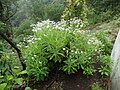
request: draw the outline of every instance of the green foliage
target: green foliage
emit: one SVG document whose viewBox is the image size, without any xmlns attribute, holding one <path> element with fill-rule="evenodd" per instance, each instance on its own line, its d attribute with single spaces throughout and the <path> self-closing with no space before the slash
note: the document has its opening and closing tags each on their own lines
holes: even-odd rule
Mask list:
<svg viewBox="0 0 120 90">
<path fill-rule="evenodd" d="M 0 59 L 1 57 L 2 55 L 7 48 L 7 46 L 5 42 L 1 39 L 0 40 Z M 2 60 L 0 60 L 0 61 L 1 61 Z"/>
<path fill-rule="evenodd" d="M 43 5 L 44 9 L 44 13 L 45 13 L 43 18 L 44 20 L 48 19 L 56 21 L 59 21 L 61 18 L 62 13 L 65 7 L 64 2 L 66 0 L 61 0 L 59 1 L 60 0 L 56 1 L 53 3 L 46 4 L 44 7 Z"/>
<path fill-rule="evenodd" d="M 0 29 L 3 30 L 4 30 L 5 26 L 3 22 L 0 21 Z"/>
<path fill-rule="evenodd" d="M 18 8 L 19 10 L 16 14 L 13 19 L 13 24 L 14 22 L 16 26 L 17 23 L 17 25 L 25 19 L 30 18 L 32 18 L 37 21 L 44 20 L 48 19 L 56 21 L 59 21 L 63 12 L 65 5 L 65 0 L 30 0 L 26 1 L 22 0 L 18 0 L 18 1 L 17 3 L 19 8 Z"/>
<path fill-rule="evenodd" d="M 103 90 L 99 85 L 98 83 L 93 83 L 91 87 L 91 90 Z"/>
<path fill-rule="evenodd" d="M 10 18 L 11 18 L 13 13 L 14 13 L 15 8 L 10 7 L 12 6 L 13 3 L 13 6 L 14 6 L 15 0 L 9 0 L 11 1 L 7 0 L 0 0 L 0 27 L 1 25 L 1 21 L 3 24 L 2 28 L 1 26 L 0 28 L 2 31 L 3 32 L 8 35 L 8 38 L 11 34 L 12 36 L 11 22 Z M 17 1 L 18 0 L 16 0 L 16 1 Z"/>
<path fill-rule="evenodd" d="M 86 2 L 86 0 L 65 0 L 67 1 L 67 5 L 63 13 L 62 19 L 63 18 L 66 20 L 70 20 L 72 18 L 77 17 L 77 18 L 82 20 L 85 24 L 86 26 L 88 24 L 87 19 L 87 14 L 88 10 Z"/>
<path fill-rule="evenodd" d="M 120 8 L 119 3 L 120 5 L 120 1 L 118 0 L 87 0 L 88 10 L 88 21 L 90 24 L 94 24 L 108 20 L 108 21 L 112 19 L 114 18 L 112 17 L 114 17 L 120 13 L 120 10 L 117 8 Z"/>
<path fill-rule="evenodd" d="M 97 37 L 92 36 L 87 35 L 89 34 L 80 34 L 80 37 L 79 34 L 72 39 L 75 41 L 71 42 L 69 43 L 71 43 L 70 46 L 71 52 L 69 52 L 69 56 L 67 60 L 65 60 L 65 64 L 66 64 L 63 68 L 64 71 L 67 71 L 69 73 L 76 71 L 78 71 L 73 68 L 79 68 L 77 69 L 81 68 L 83 69 L 83 73 L 87 75 L 92 75 L 94 71 L 95 72 L 96 71 L 92 65 L 94 62 L 93 58 L 95 53 L 102 48 L 102 43 L 95 38 Z M 70 67 L 70 69 L 68 68 L 66 67 Z M 65 69 L 69 69 L 67 70 Z M 70 72 L 68 71 L 70 71 L 72 71 Z"/>
<path fill-rule="evenodd" d="M 65 26 L 65 23 L 66 21 L 61 21 L 61 22 L 56 23 L 52 21 L 47 20 L 47 21 L 38 22 L 35 26 L 34 24 L 33 27 L 34 36 L 32 36 L 32 38 L 28 40 L 29 43 L 27 47 L 23 52 L 24 53 L 27 65 L 27 72 L 29 76 L 33 75 L 35 76 L 37 80 L 44 80 L 49 74 L 52 70 L 52 69 L 63 70 L 63 71 L 68 73 L 69 74 L 74 73 L 81 69 L 83 70 L 83 74 L 87 75 L 87 76 L 95 74 L 93 73 L 98 70 L 98 69 L 102 76 L 107 75 L 109 75 L 111 70 L 111 65 L 110 60 L 111 61 L 109 56 L 105 56 L 108 54 L 108 51 L 105 49 L 109 47 L 108 41 L 110 41 L 105 37 L 103 31 L 101 35 L 98 31 L 98 33 L 93 33 L 86 31 L 81 30 L 78 28 L 79 29 L 75 29 L 75 27 L 65 27 L 67 24 Z M 100 60 L 101 64 L 102 67 L 98 68 L 95 68 L 93 64 L 95 64 L 98 62 L 97 61 L 93 59 L 98 58 L 96 59 Z M 64 26 L 62 26 L 63 24 L 64 23 Z M 57 69 L 56 67 L 57 65 Z M 106 70 L 107 68 L 107 72 Z"/>
<path fill-rule="evenodd" d="M 67 32 L 60 31 L 56 29 L 51 28 L 52 31 L 48 31 L 48 29 L 43 27 L 43 29 L 45 30 L 41 31 L 35 33 L 36 39 L 35 41 L 31 41 L 31 45 L 30 43 L 29 45 L 26 51 L 27 51 L 26 54 L 25 54 L 26 56 L 26 60 L 27 58 L 26 62 L 28 67 L 27 68 L 29 73 L 35 75 L 37 78 L 37 80 L 41 79 L 41 80 L 45 79 L 43 78 L 48 75 L 49 67 L 48 69 L 49 64 L 48 66 L 49 62 L 48 64 L 49 61 L 60 62 L 62 61 L 62 58 L 60 57 L 64 57 L 64 55 L 62 49 L 67 43 Z M 29 54 L 27 54 L 28 53 L 29 51 Z"/>
<path fill-rule="evenodd" d="M 0 88 L 1 90 L 5 90 L 5 88 L 7 85 L 7 83 L 2 83 L 4 84 L 0 84 Z"/>
<path fill-rule="evenodd" d="M 12 23 L 15 26 L 13 31 L 14 36 L 13 40 L 17 43 L 20 43 L 16 46 L 24 46 L 23 50 L 23 54 L 25 58 L 25 62 L 27 65 L 27 70 L 21 72 L 21 67 L 19 62 L 17 60 L 16 53 L 10 48 L 12 50 L 6 50 L 9 49 L 8 45 L 6 49 L 5 43 L 0 39 L 0 90 L 8 89 L 12 89 L 17 86 L 23 84 L 24 79 L 20 76 L 27 73 L 29 77 L 31 76 L 35 76 L 37 80 L 43 80 L 48 77 L 50 73 L 56 71 L 61 70 L 69 74 L 77 72 L 81 70 L 86 76 L 93 75 L 97 71 L 103 76 L 109 76 L 111 71 L 111 67 L 112 63 L 110 58 L 111 48 L 111 41 L 109 40 L 104 32 L 92 33 L 89 31 L 80 30 L 83 26 L 88 24 L 88 19 L 90 23 L 94 23 L 106 20 L 113 15 L 112 14 L 116 12 L 110 11 L 112 10 L 106 11 L 108 7 L 107 5 L 108 4 L 111 8 L 111 4 L 109 2 L 105 4 L 102 3 L 108 0 L 97 1 L 93 0 L 89 3 L 84 0 L 67 0 L 67 6 L 64 12 L 63 12 L 65 5 L 64 0 L 57 0 L 59 1 L 53 0 L 18 0 L 17 4 L 18 3 L 20 11 L 19 10 L 13 18 L 9 18 L 13 20 Z M 15 10 L 15 6 L 14 6 L 12 1 L 8 0 L 3 1 L 4 10 L 3 12 L 4 16 L 3 20 L 0 24 L 0 28 L 3 32 L 8 33 L 8 29 L 12 34 L 11 26 L 10 22 L 6 23 L 2 23 L 14 12 L 12 9 Z M 48 21 L 41 21 L 49 18 L 50 20 L 59 21 L 61 17 L 62 13 L 64 13 L 62 17 L 68 21 L 61 20 L 61 22 L 55 22 L 47 20 Z M 101 90 L 97 84 L 92 85 L 92 90 Z M 93 65 L 98 63 L 99 61 L 101 66 L 97 68 Z M 31 25 L 33 22 L 40 20 L 41 22 Z M 31 87 L 26 87 L 25 90 L 31 90 Z M 119 18 L 116 22 L 117 25 L 119 25 Z M 34 27 L 31 29 L 30 25 Z M 115 5 L 117 4 L 112 3 Z"/>
<path fill-rule="evenodd" d="M 120 18 L 118 18 L 114 20 L 113 23 L 119 27 L 120 27 Z"/>
<path fill-rule="evenodd" d="M 107 37 L 106 38 L 107 34 L 104 32 L 98 32 L 100 33 L 96 34 L 96 36 L 98 39 L 99 40 L 102 42 L 104 47 L 103 48 L 103 52 L 102 53 L 106 55 L 109 54 L 110 55 L 111 54 L 112 46 L 113 46 L 110 39 Z"/>
<path fill-rule="evenodd" d="M 101 57 L 100 55 L 100 60 L 101 64 L 99 69 L 98 67 L 100 74 L 101 72 L 102 77 L 104 75 L 109 76 L 111 72 L 112 62 L 112 61 L 109 55 L 102 55 Z"/>
<path fill-rule="evenodd" d="M 22 75 L 27 73 L 25 71 L 21 71 L 22 69 L 20 65 L 20 62 L 18 62 L 18 58 L 15 56 L 17 56 L 15 52 L 12 52 L 12 51 L 8 49 L 7 51 L 6 49 L 7 53 L 5 52 L 5 48 L 1 53 L 0 62 L 0 87 L 2 84 L 3 86 L 5 82 L 6 83 L 5 90 L 11 89 L 18 85 L 22 85 L 24 79 L 20 77 Z"/>
<path fill-rule="evenodd" d="M 18 27 L 14 27 L 13 31 L 14 33 L 14 38 L 13 38 L 15 43 L 23 42 L 24 41 L 24 37 L 26 37 L 28 35 L 33 35 L 32 31 L 31 33 L 32 29 L 30 26 L 33 22 L 34 24 L 34 20 L 32 19 L 25 19 Z"/>
<path fill-rule="evenodd" d="M 1 76 L 0 78 L 1 82 L 0 80 L 0 85 L 1 87 L 4 83 L 5 85 L 3 90 L 6 89 L 11 89 L 15 87 L 17 85 L 22 85 L 24 79 L 23 78 L 19 78 L 8 74 L 5 76 Z"/>
</svg>

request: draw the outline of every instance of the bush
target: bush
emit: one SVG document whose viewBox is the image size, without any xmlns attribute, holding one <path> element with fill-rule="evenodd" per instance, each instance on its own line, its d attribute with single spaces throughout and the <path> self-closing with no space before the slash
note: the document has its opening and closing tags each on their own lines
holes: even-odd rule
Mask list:
<svg viewBox="0 0 120 90">
<path fill-rule="evenodd" d="M 8 52 L 2 51 L 0 53 L 0 89 L 3 90 L 10 90 L 19 85 L 22 85 L 24 79 L 22 78 L 21 77 L 22 74 L 25 74 L 25 70 L 24 72 L 20 72 L 22 71 L 22 69 L 21 65 L 17 57 L 15 56 L 17 56 L 15 52 L 11 50 L 7 49 L 9 50 L 5 50 Z"/>
<path fill-rule="evenodd" d="M 106 56 L 106 53 L 102 53 L 100 52 L 105 52 L 107 51 L 103 48 L 107 47 L 103 44 L 106 44 L 100 39 L 98 38 L 103 38 L 97 33 L 92 33 L 89 31 L 80 30 L 80 28 L 74 26 L 76 21 L 75 19 L 71 19 L 74 20 L 69 22 L 71 23 L 70 27 L 67 27 L 66 25 L 66 21 L 63 21 L 56 23 L 52 21 L 47 20 L 47 21 L 38 22 L 38 23 L 33 25 L 33 29 L 34 35 L 30 40 L 28 40 L 29 43 L 26 49 L 23 51 L 24 53 L 27 65 L 27 69 L 28 73 L 30 76 L 32 75 L 36 76 L 36 79 L 39 80 L 44 80 L 49 74 L 52 70 L 52 69 L 63 70 L 63 71 L 68 73 L 69 74 L 74 73 L 81 69 L 83 70 L 83 74 L 88 75 L 86 76 L 93 75 L 93 74 L 98 68 L 96 69 L 93 64 L 95 64 L 98 62 L 94 59 L 98 59 L 102 58 L 99 56 Z M 103 63 L 106 64 L 107 64 L 107 58 L 106 60 L 105 58 L 106 62 Z M 105 40 L 108 38 L 104 38 Z M 110 65 L 107 65 L 110 67 L 111 63 Z M 103 74 L 101 75 L 105 75 L 107 74 Z M 109 74 L 108 72 L 107 76 Z M 98 61 L 101 62 L 103 61 Z M 57 65 L 57 69 L 56 67 Z"/>
<path fill-rule="evenodd" d="M 22 39 L 28 35 L 33 35 L 32 30 L 33 29 L 29 26 L 33 23 L 34 23 L 34 20 L 30 19 L 25 19 L 19 26 L 14 28 L 13 30 L 14 34 L 14 41 L 17 43 L 21 42 L 25 39 Z"/>
<path fill-rule="evenodd" d="M 120 27 L 120 18 L 117 18 L 116 21 L 115 19 L 113 23 L 119 27 Z"/>
</svg>

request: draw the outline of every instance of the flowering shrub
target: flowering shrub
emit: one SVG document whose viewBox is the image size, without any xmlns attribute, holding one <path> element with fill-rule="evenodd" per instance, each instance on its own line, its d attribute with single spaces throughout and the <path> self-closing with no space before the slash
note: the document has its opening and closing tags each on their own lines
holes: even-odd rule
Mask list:
<svg viewBox="0 0 120 90">
<path fill-rule="evenodd" d="M 103 60 L 99 58 L 101 52 L 104 52 L 104 43 L 96 36 L 98 36 L 97 33 L 92 33 L 89 31 L 81 30 L 79 29 L 83 26 L 77 27 L 77 22 L 81 20 L 74 21 L 76 22 L 70 21 L 71 26 L 70 24 L 69 28 L 66 24 L 66 21 L 62 20 L 62 21 L 56 23 L 52 21 L 47 20 L 48 21 L 37 22 L 39 23 L 31 25 L 33 28 L 34 36 L 33 36 L 28 40 L 27 40 L 29 43 L 27 47 L 24 51 L 25 56 L 27 65 L 27 70 L 29 75 L 33 75 L 37 77 L 35 78 L 38 80 L 44 80 L 45 77 L 47 77 L 52 69 L 63 70 L 63 71 L 68 73 L 69 74 L 74 73 L 81 69 L 82 69 L 84 74 L 89 75 L 93 75 L 93 73 L 97 70 L 94 66 L 93 64 L 98 62 L 95 60 L 100 60 L 101 63 L 102 61 Z M 107 40 L 107 38 L 104 39 Z M 56 67 L 57 64 L 57 69 Z"/>
</svg>

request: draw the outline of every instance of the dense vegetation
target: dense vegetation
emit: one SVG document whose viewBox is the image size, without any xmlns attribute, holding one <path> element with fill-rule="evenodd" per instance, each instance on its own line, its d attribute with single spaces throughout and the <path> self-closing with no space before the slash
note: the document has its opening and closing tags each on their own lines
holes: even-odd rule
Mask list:
<svg viewBox="0 0 120 90">
<path fill-rule="evenodd" d="M 88 77 L 92 75 L 96 72 L 99 72 L 103 76 L 110 76 L 112 62 L 110 58 L 111 51 L 112 47 L 112 43 L 107 33 L 111 31 L 105 30 L 98 31 L 90 30 L 84 30 L 89 26 L 93 25 L 107 21 L 113 20 L 113 23 L 119 27 L 120 25 L 120 17 L 119 19 L 120 11 L 118 8 L 120 8 L 120 0 L 0 0 L 0 58 L 0 90 L 8 89 L 12 89 L 21 86 L 24 82 L 29 80 L 31 76 L 34 76 L 36 80 L 46 80 L 52 72 L 62 71 L 68 74 L 75 73 L 80 70 Z M 96 63 L 100 63 L 100 67 L 95 67 Z M 23 76 L 27 76 L 24 79 Z"/>
</svg>

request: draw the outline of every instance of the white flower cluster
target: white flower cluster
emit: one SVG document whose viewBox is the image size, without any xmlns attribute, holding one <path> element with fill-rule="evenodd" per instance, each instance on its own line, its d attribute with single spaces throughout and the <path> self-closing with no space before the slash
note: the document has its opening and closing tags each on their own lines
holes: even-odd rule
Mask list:
<svg viewBox="0 0 120 90">
<path fill-rule="evenodd" d="M 87 43 L 90 44 L 98 45 L 101 44 L 101 40 L 100 42 L 97 38 L 93 38 L 93 37 L 89 39 Z"/>
<path fill-rule="evenodd" d="M 89 33 L 91 31 L 89 30 L 76 30 L 76 32 L 82 34 Z"/>
<path fill-rule="evenodd" d="M 79 28 L 83 27 L 84 24 L 83 24 L 82 20 L 77 18 L 78 17 L 74 17 L 73 19 L 68 20 L 70 23 L 70 27 L 74 27 Z"/>
<path fill-rule="evenodd" d="M 72 53 L 77 54 L 81 54 L 86 53 L 81 50 L 80 52 L 79 49 L 75 49 L 77 50 L 71 50 Z"/>
<path fill-rule="evenodd" d="M 49 19 L 44 21 L 39 22 L 36 24 L 32 24 L 31 27 L 33 27 L 33 30 L 31 31 L 36 32 L 43 29 L 43 27 L 48 28 L 49 30 L 49 27 L 51 31 L 51 28 L 61 30 L 71 31 L 70 30 L 76 31 L 80 31 L 80 30 L 83 26 L 83 24 L 82 20 L 79 19 L 78 20 L 76 16 L 75 18 L 65 21 L 63 18 L 62 20 L 58 22 L 50 21 Z"/>
</svg>

